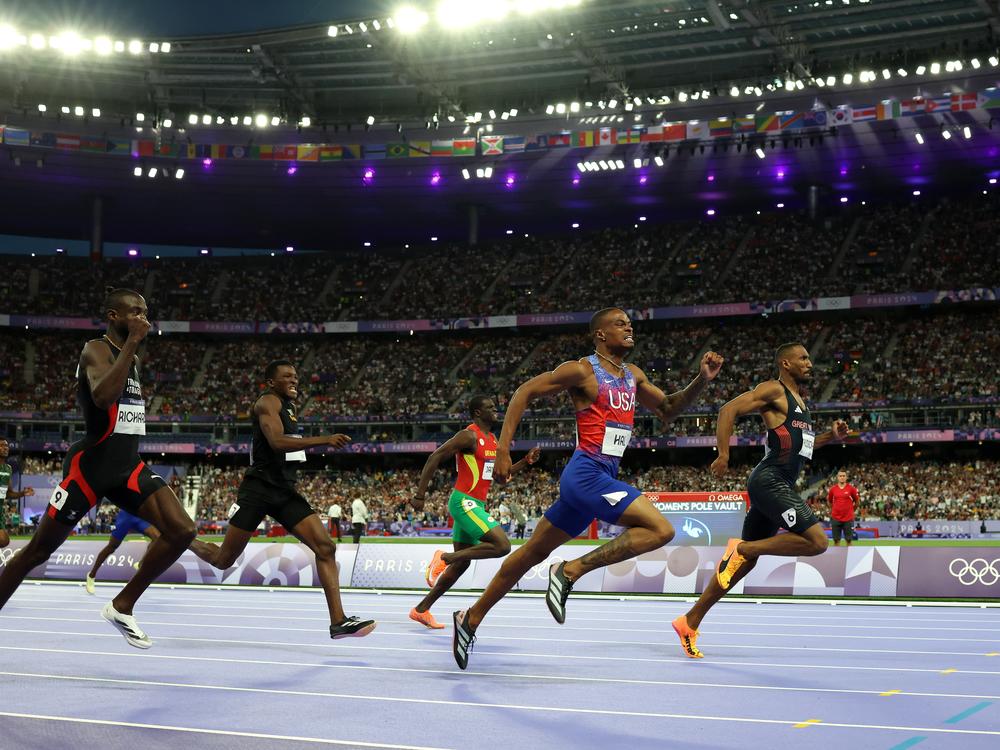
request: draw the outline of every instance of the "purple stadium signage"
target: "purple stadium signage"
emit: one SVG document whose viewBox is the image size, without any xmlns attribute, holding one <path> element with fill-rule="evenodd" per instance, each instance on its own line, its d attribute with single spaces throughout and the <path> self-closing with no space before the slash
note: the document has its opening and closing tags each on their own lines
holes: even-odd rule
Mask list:
<svg viewBox="0 0 1000 750">
<path fill-rule="evenodd" d="M 762 557 L 753 571 L 733 588 L 733 593 L 760 596 L 780 595 L 981 598 L 1000 598 L 1000 551 L 995 547 L 853 547 L 829 548 L 822 556 L 798 558 Z M 574 589 L 622 593 L 700 593 L 713 575 L 724 547 L 671 545 L 588 574 Z M 187 552 L 157 580 L 161 582 L 227 585 L 318 586 L 313 556 L 303 545 L 282 543 L 252 544 L 229 570 L 219 571 Z M 339 545 L 337 555 L 341 586 L 391 588 L 424 588 L 425 569 L 435 548 L 445 549 L 447 545 L 363 543 L 359 546 Z M 28 574 L 31 579 L 82 580 L 104 542 L 70 539 L 51 558 Z M 132 566 L 145 553 L 145 541 L 127 541 L 99 572 L 99 580 L 124 581 L 134 572 Z M 519 590 L 544 590 L 550 563 L 577 558 L 591 549 L 588 545 L 562 546 L 520 579 Z M 483 588 L 503 560 L 473 560 L 460 585 Z M 28 542 L 17 539 L 0 552 L 0 569 Z"/>
<path fill-rule="evenodd" d="M 569 312 L 419 320 L 386 320 L 313 322 L 161 321 L 154 325 L 163 332 L 218 333 L 231 334 L 292 334 L 406 332 L 570 325 L 588 324 L 592 311 Z M 821 311 L 991 301 L 1000 300 L 1000 288 L 971 288 L 973 289 L 855 295 L 851 297 L 830 297 L 647 308 L 631 312 L 638 320 L 659 320 L 722 317 Z M 42 316 L 0 315 L 0 326 L 97 330 L 104 328 L 101 322 L 87 318 Z"/>
</svg>

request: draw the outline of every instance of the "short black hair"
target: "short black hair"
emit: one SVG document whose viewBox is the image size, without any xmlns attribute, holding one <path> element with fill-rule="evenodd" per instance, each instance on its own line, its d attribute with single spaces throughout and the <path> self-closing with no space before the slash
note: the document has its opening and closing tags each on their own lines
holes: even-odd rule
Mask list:
<svg viewBox="0 0 1000 750">
<path fill-rule="evenodd" d="M 797 347 L 805 348 L 804 344 L 797 342 L 789 342 L 781 345 L 776 349 L 774 362 L 776 367 L 780 368 L 781 359 L 791 350 Z"/>
<path fill-rule="evenodd" d="M 127 288 L 117 288 L 109 286 L 105 288 L 105 296 L 103 300 L 101 309 L 102 315 L 107 315 L 108 310 L 119 310 L 125 299 L 129 297 L 143 298 L 140 292 Z"/>
<path fill-rule="evenodd" d="M 294 367 L 294 363 L 285 359 L 281 359 L 277 360 L 274 360 L 268 363 L 264 371 L 265 380 L 270 380 L 274 378 L 279 368 L 283 366 Z"/>
<path fill-rule="evenodd" d="M 470 416 L 474 416 L 475 412 L 483 408 L 487 402 L 491 400 L 491 396 L 484 394 L 475 394 L 470 399 L 468 403 L 469 412 Z"/>
<path fill-rule="evenodd" d="M 615 307 L 608 307 L 595 312 L 590 319 L 589 331 L 592 336 L 603 324 L 605 318 L 610 314 L 616 312 L 625 312 L 621 308 Z"/>
</svg>

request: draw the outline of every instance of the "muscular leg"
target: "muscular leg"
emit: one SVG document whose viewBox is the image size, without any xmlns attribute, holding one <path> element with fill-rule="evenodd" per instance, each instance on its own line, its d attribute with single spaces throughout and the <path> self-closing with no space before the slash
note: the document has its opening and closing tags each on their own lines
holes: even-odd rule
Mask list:
<svg viewBox="0 0 1000 750">
<path fill-rule="evenodd" d="M 3 548 L 9 545 L 10 541 L 10 538 L 7 531 L 4 529 L 0 529 L 0 548 Z"/>
<path fill-rule="evenodd" d="M 47 515 L 43 515 L 37 530 L 26 546 L 9 560 L 0 575 L 0 608 L 2 608 L 30 571 L 35 567 L 45 562 L 58 547 L 66 540 L 73 528 L 51 518 Z"/>
<path fill-rule="evenodd" d="M 189 548 L 196 556 L 218 569 L 225 570 L 232 566 L 235 561 L 244 550 L 255 532 L 249 531 L 229 525 L 226 532 L 222 545 L 195 539 L 190 543 Z"/>
<path fill-rule="evenodd" d="M 749 573 L 754 567 L 759 556 L 763 554 L 778 556 L 810 556 L 822 553 L 827 547 L 828 541 L 820 523 L 817 523 L 807 529 L 800 535 L 793 532 L 777 535 L 763 540 L 739 543 L 736 551 L 747 559 L 733 576 L 730 587 Z M 696 630 L 707 613 L 728 591 L 719 585 L 716 575 L 713 574 L 699 599 L 686 615 L 688 624 L 691 628 Z"/>
<path fill-rule="evenodd" d="M 323 526 L 318 515 L 314 514 L 305 517 L 290 532 L 306 545 L 315 555 L 317 572 L 322 587 L 325 593 L 332 625 L 338 625 L 346 619 L 340 595 L 338 574 L 335 557 L 335 545 Z"/>
<path fill-rule="evenodd" d="M 121 541 L 112 537 L 106 546 L 100 550 L 95 559 L 94 564 L 88 575 L 88 578 L 95 579 L 100 568 L 111 554 L 120 546 Z"/>
<path fill-rule="evenodd" d="M 434 586 L 415 608 L 417 612 L 423 613 L 428 611 L 439 598 L 453 586 L 468 568 L 470 564 L 468 560 L 461 560 L 450 563 L 442 574 L 438 578 Z M 473 549 L 473 545 L 459 542 L 454 542 L 454 548 L 456 552 Z"/>
<path fill-rule="evenodd" d="M 499 526 L 492 529 L 481 537 L 480 542 L 475 545 L 462 544 L 461 547 L 456 543 L 454 552 L 442 554 L 442 559 L 449 565 L 459 562 L 468 562 L 472 560 L 502 557 L 510 553 L 511 545 L 505 532 Z"/>
<path fill-rule="evenodd" d="M 467 611 L 466 622 L 471 629 L 475 630 L 490 609 L 504 597 L 530 568 L 544 561 L 552 551 L 571 539 L 570 535 L 554 526 L 544 516 L 538 524 L 529 540 L 510 555 L 506 559 L 498 572 L 490 582 L 480 597 Z"/>
<path fill-rule="evenodd" d="M 631 558 L 663 546 L 671 541 L 675 534 L 673 527 L 645 496 L 641 495 L 632 502 L 621 515 L 618 524 L 629 528 L 617 537 L 605 543 L 578 559 L 567 562 L 563 569 L 563 573 L 569 581 L 574 581 L 590 571 Z"/>
<path fill-rule="evenodd" d="M 159 529 L 160 536 L 151 542 L 142 560 L 142 564 L 126 585 L 111 602 L 117 612 L 124 615 L 131 615 L 136 601 L 149 586 L 176 561 L 194 538 L 196 533 L 194 522 L 185 512 L 170 487 L 162 487 L 145 499 L 136 514 Z"/>
</svg>

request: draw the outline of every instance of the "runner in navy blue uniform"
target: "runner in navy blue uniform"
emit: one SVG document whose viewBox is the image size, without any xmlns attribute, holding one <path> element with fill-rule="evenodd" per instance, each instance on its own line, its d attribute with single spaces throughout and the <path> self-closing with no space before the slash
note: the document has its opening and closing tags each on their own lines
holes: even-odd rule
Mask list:
<svg viewBox="0 0 1000 750">
<path fill-rule="evenodd" d="M 119 630 L 131 646 L 148 649 L 153 643 L 132 617 L 134 605 L 143 592 L 181 555 L 195 535 L 195 526 L 163 479 L 153 474 L 138 455 L 139 440 L 145 433 L 145 409 L 139 378 L 136 351 L 150 329 L 146 302 L 138 292 L 126 289 L 109 289 L 102 308 L 108 322 L 106 335 L 86 343 L 77 366 L 77 392 L 86 427 L 86 436 L 70 448 L 64 460 L 64 478 L 52 493 L 47 510 L 30 542 L 8 563 L 0 576 L 0 609 L 31 570 L 44 562 L 65 540 L 79 520 L 104 497 L 154 525 L 162 534 L 150 544 L 140 568 L 102 611 L 102 616 Z"/>
<path fill-rule="evenodd" d="M 595 350 L 593 355 L 563 364 L 526 382 L 517 389 L 507 408 L 493 472 L 494 480 L 507 481 L 511 471 L 510 446 L 518 423 L 531 400 L 568 391 L 576 411 L 578 447 L 560 477 L 559 499 L 547 510 L 528 541 L 508 556 L 479 599 L 466 611 L 454 612 L 453 654 L 459 667 L 465 670 L 477 627 L 490 609 L 534 566 L 544 561 L 555 549 L 582 533 L 595 517 L 627 528 L 621 535 L 575 560 L 550 566 L 546 604 L 557 623 L 565 621 L 565 606 L 574 582 L 590 571 L 637 556 L 667 544 L 675 534 L 671 524 L 638 489 L 617 479 L 618 465 L 630 441 L 636 403 L 658 415 L 665 427 L 692 403 L 723 366 L 722 356 L 708 351 L 701 360 L 698 376 L 683 390 L 667 396 L 647 378 L 641 369 L 624 361 L 634 347 L 632 324 L 627 314 L 619 308 L 607 308 L 592 315 L 590 331 Z"/>
<path fill-rule="evenodd" d="M 222 570 L 229 568 L 242 553 L 265 516 L 271 516 L 315 554 L 317 575 L 324 590 L 331 619 L 330 638 L 363 637 L 375 629 L 376 621 L 346 616 L 341 602 L 334 544 L 317 514 L 306 499 L 296 490 L 297 466 L 306 461 L 305 449 L 313 447 L 342 447 L 351 441 L 347 435 L 340 434 L 304 437 L 299 433 L 294 401 L 298 396 L 298 376 L 291 361 L 277 360 L 266 365 L 264 376 L 267 387 L 254 404 L 252 412 L 253 432 L 250 456 L 250 465 L 238 490 L 236 501 L 229 510 L 229 524 L 222 545 L 196 540 L 191 543 L 191 550 L 200 558 Z"/>
<path fill-rule="evenodd" d="M 712 473 L 721 479 L 728 469 L 730 440 L 737 417 L 758 412 L 768 432 L 764 459 L 754 468 L 747 483 L 750 505 L 740 539 L 730 539 L 717 571 L 692 609 L 672 622 L 686 656 L 702 659 L 703 653 L 697 648 L 698 628 L 706 613 L 738 581 L 751 571 L 761 555 L 797 557 L 819 555 L 827 549 L 828 541 L 822 526 L 794 488 L 804 461 L 811 459 L 815 449 L 847 436 L 848 428 L 843 420 L 836 420 L 831 429 L 818 435 L 814 433 L 812 419 L 799 388 L 811 381 L 812 362 L 805 347 L 797 342 L 778 347 L 775 358 L 780 378 L 765 382 L 725 404 L 719 412 L 717 427 L 718 456 L 711 466 Z M 779 534 L 781 528 L 789 533 Z"/>
<path fill-rule="evenodd" d="M 158 530 L 146 521 L 122 509 L 116 515 L 108 544 L 96 555 L 94 563 L 85 580 L 85 588 L 88 594 L 95 594 L 95 581 L 100 568 L 108 558 L 114 553 L 129 534 L 142 534 L 154 541 L 159 535 Z M 137 570 L 140 563 L 135 563 Z"/>
</svg>

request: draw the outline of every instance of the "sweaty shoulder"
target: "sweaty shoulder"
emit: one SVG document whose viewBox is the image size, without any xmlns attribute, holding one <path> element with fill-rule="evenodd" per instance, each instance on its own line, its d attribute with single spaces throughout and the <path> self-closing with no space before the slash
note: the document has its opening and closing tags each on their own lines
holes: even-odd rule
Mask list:
<svg viewBox="0 0 1000 750">
<path fill-rule="evenodd" d="M 254 412 L 258 414 L 277 413 L 280 411 L 281 401 L 277 396 L 271 393 L 265 393 L 258 398 L 254 405 Z"/>
<path fill-rule="evenodd" d="M 769 380 L 761 383 L 754 389 L 755 393 L 770 400 L 775 399 L 784 395 L 784 387 L 779 380 Z"/>
</svg>

